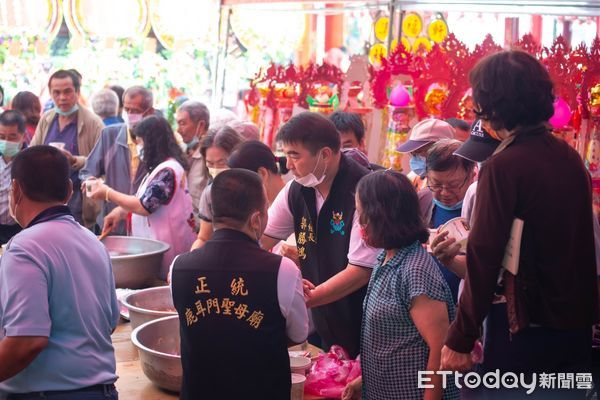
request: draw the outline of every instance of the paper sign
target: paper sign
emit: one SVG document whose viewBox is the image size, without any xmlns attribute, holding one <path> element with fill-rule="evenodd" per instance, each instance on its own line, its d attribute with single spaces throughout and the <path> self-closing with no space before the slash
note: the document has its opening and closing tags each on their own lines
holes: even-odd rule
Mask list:
<svg viewBox="0 0 600 400">
<path fill-rule="evenodd" d="M 386 40 L 388 36 L 389 26 L 389 18 L 387 17 L 383 17 L 378 19 L 375 23 L 374 28 L 375 36 L 378 40 L 382 42 Z"/>
<path fill-rule="evenodd" d="M 426 51 L 430 51 L 432 47 L 431 43 L 428 38 L 424 37 L 419 37 L 419 38 L 415 40 L 412 47 L 412 51 L 416 53 L 418 51 L 423 47 Z"/>
<path fill-rule="evenodd" d="M 421 18 L 418 14 L 412 13 L 404 17 L 402 24 L 402 32 L 408 37 L 416 38 L 421 32 L 423 28 L 423 23 Z"/>
<path fill-rule="evenodd" d="M 380 63 L 381 59 L 385 57 L 387 57 L 387 48 L 382 44 L 378 43 L 371 46 L 369 53 L 369 59 L 372 64 Z"/>
<path fill-rule="evenodd" d="M 442 43 L 448 35 L 448 29 L 447 25 L 445 21 L 441 19 L 438 19 L 431 22 L 428 27 L 428 35 L 431 40 L 436 43 Z"/>
<path fill-rule="evenodd" d="M 502 263 L 503 267 L 514 275 L 517 275 L 519 266 L 520 254 L 520 249 L 524 224 L 523 219 L 515 218 L 512 225 L 509 239 L 505 249 L 504 257 Z"/>
</svg>

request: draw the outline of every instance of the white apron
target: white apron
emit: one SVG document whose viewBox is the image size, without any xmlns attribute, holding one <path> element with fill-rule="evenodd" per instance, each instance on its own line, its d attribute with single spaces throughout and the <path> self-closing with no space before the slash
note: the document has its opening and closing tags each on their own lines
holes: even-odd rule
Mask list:
<svg viewBox="0 0 600 400">
<path fill-rule="evenodd" d="M 187 188 L 185 169 L 175 160 L 171 158 L 161 163 L 149 174 L 145 177 L 135 196 L 141 198 L 147 188 L 148 183 L 162 170 L 169 168 L 175 173 L 175 187 L 172 198 L 168 204 L 162 205 L 154 212 L 148 216 L 143 216 L 133 213 L 132 218 L 132 236 L 147 238 L 158 240 L 169 244 L 170 248 L 164 255 L 159 277 L 165 281 L 171 263 L 176 256 L 190 250 L 196 236 L 188 221 L 192 215 L 192 200 Z"/>
</svg>

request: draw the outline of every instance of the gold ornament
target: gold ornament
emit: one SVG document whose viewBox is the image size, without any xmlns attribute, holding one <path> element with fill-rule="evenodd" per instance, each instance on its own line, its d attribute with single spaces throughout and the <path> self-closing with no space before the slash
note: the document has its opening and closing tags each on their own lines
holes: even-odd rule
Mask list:
<svg viewBox="0 0 600 400">
<path fill-rule="evenodd" d="M 428 91 L 425 97 L 425 102 L 426 110 L 429 115 L 436 116 L 440 116 L 442 113 L 442 107 L 443 103 L 447 100 L 448 96 L 447 89 L 438 86 L 433 88 Z"/>
</svg>

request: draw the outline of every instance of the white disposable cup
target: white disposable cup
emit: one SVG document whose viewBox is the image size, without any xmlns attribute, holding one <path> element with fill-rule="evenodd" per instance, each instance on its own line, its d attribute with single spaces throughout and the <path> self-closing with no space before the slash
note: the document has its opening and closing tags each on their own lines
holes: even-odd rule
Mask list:
<svg viewBox="0 0 600 400">
<path fill-rule="evenodd" d="M 94 191 L 97 187 L 101 180 L 97 178 L 88 178 L 85 182 L 86 191 L 86 195 L 88 198 L 91 197 L 92 191 Z"/>
<path fill-rule="evenodd" d="M 296 373 L 298 374 L 305 375 L 307 370 L 310 368 L 312 362 L 309 357 L 301 356 L 295 356 L 289 357 L 290 363 L 290 368 L 292 373 Z"/>
<path fill-rule="evenodd" d="M 60 150 L 64 150 L 65 148 L 65 143 L 63 142 L 50 142 L 49 145 L 56 148 Z"/>
<path fill-rule="evenodd" d="M 291 376 L 291 381 L 292 383 L 290 400 L 303 400 L 304 394 L 304 385 L 306 380 L 305 376 L 300 374 L 292 373 Z"/>
</svg>

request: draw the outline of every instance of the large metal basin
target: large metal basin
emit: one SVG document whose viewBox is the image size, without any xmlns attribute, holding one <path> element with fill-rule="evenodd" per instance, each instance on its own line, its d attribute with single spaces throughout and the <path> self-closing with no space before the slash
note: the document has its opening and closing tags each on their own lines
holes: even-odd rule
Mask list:
<svg viewBox="0 0 600 400">
<path fill-rule="evenodd" d="M 115 284 L 117 288 L 128 288 L 133 289 L 144 288 L 150 286 L 155 282 L 161 266 L 164 253 L 169 250 L 170 246 L 163 242 L 145 238 L 121 236 L 108 236 L 102 241 L 109 252 L 115 279 Z"/>
<path fill-rule="evenodd" d="M 173 302 L 170 287 L 167 286 L 144 289 L 130 294 L 122 300 L 122 304 L 129 310 L 129 317 L 133 330 L 145 322 L 172 315 L 177 315 Z"/>
<path fill-rule="evenodd" d="M 156 385 L 164 389 L 175 392 L 180 392 L 182 381 L 182 369 L 180 353 L 180 345 L 179 322 L 178 315 L 161 318 L 147 322 L 136 328 L 132 333 L 131 339 L 134 345 L 139 349 L 140 361 L 144 374 Z"/>
</svg>

